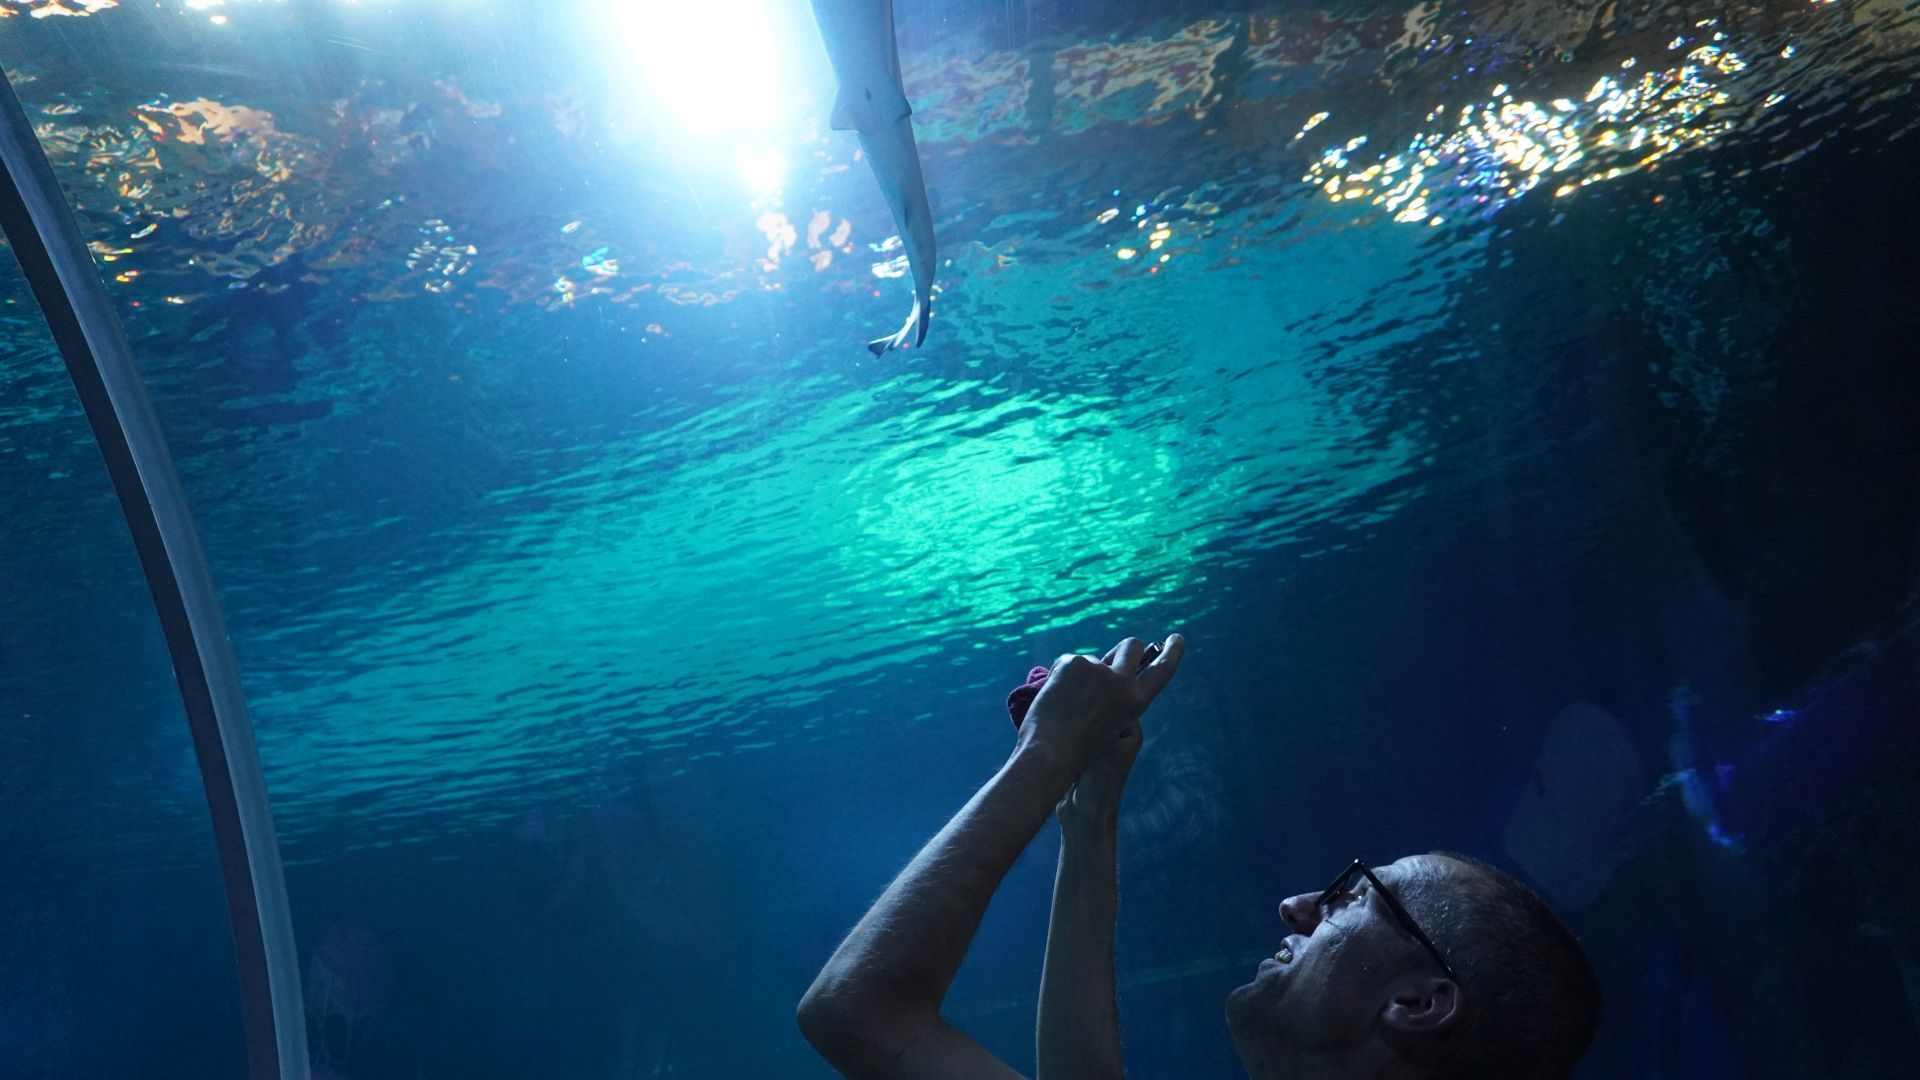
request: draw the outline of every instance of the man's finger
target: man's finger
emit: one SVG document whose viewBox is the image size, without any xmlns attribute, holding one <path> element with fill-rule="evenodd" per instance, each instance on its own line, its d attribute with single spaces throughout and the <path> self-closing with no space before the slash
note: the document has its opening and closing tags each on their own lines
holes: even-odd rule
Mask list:
<svg viewBox="0 0 1920 1080">
<path fill-rule="evenodd" d="M 1146 645 L 1137 637 L 1129 637 L 1116 644 L 1109 652 L 1104 662 L 1115 669 L 1131 675 L 1139 666 Z"/>
<path fill-rule="evenodd" d="M 1171 680 L 1185 652 L 1186 642 L 1182 635 L 1174 632 L 1164 641 L 1162 653 L 1139 674 L 1139 681 L 1150 694 L 1156 695 Z"/>
</svg>

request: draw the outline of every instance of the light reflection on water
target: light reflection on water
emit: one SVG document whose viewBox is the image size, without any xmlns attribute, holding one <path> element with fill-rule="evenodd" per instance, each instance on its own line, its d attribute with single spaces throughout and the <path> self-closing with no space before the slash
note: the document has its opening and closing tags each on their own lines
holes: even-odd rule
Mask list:
<svg viewBox="0 0 1920 1080">
<path fill-rule="evenodd" d="M 784 191 L 752 193 L 613 125 L 590 77 L 518 91 L 482 64 L 422 74 L 390 55 L 319 102 L 225 86 L 219 69 L 115 77 L 6 56 L 126 303 L 207 525 L 287 831 L 323 830 L 329 801 L 376 790 L 384 829 L 404 835 L 409 815 L 475 802 L 633 743 L 755 745 L 792 734 L 763 725 L 967 639 L 1004 642 L 1017 675 L 1021 638 L 1062 627 L 1128 625 L 1149 611 L 1204 615 L 1221 576 L 1272 548 L 1309 558 L 1353 543 L 1424 495 L 1446 418 L 1407 407 L 1393 377 L 1412 355 L 1436 367 L 1473 358 L 1452 316 L 1454 286 L 1476 274 L 1508 201 L 1588 198 L 1587 187 L 1752 139 L 1773 168 L 1816 146 L 1833 101 L 1854 110 L 1835 123 L 1912 122 L 1889 91 L 1912 68 L 1913 18 L 1890 4 L 1793 4 L 1721 23 L 1483 26 L 1432 6 L 1349 20 L 1308 12 L 1209 20 L 1016 50 L 958 41 L 908 54 L 908 70 L 946 258 L 929 348 L 882 364 L 859 356 L 860 330 L 896 299 L 886 214 L 846 139 L 817 128 L 791 132 Z M 1672 379 L 1705 412 L 1728 392 L 1709 355 Z M 58 380 L 23 370 L 0 375 L 8 400 L 62 401 Z M 1700 338 L 1648 297 L 1649 323 L 1685 344 Z M 36 412 L 9 414 L 0 441 L 32 444 Z M 223 33 L 243 39 L 255 14 L 235 6 Z M 95 3 L 98 41 L 126 13 Z M 56 469 L 85 446 L 42 447 Z"/>
</svg>

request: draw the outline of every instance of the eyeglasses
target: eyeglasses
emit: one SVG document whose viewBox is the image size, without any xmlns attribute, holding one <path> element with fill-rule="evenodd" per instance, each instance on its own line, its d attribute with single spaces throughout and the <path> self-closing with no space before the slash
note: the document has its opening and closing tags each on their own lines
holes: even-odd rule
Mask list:
<svg viewBox="0 0 1920 1080">
<path fill-rule="evenodd" d="M 1391 890 L 1389 890 L 1363 861 L 1357 859 L 1340 873 L 1316 901 L 1316 907 L 1325 908 L 1332 897 L 1345 891 L 1355 874 L 1362 874 L 1384 899 L 1396 921 L 1422 945 L 1449 978 L 1459 984 L 1462 980 L 1430 939 L 1418 926 Z"/>
</svg>

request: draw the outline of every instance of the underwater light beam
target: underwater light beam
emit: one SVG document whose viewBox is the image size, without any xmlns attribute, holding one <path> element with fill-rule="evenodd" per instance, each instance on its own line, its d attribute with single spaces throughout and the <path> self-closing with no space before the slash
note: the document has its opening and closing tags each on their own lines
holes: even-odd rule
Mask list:
<svg viewBox="0 0 1920 1080">
<path fill-rule="evenodd" d="M 695 5 L 673 0 L 616 0 L 599 6 L 620 56 L 636 67 L 663 111 L 687 131 L 695 134 L 740 133 L 767 129 L 776 118 L 776 87 L 779 63 L 768 13 L 762 0 L 707 0 Z"/>
<path fill-rule="evenodd" d="M 605 0 L 596 7 L 604 33 L 608 67 L 616 76 L 616 91 L 631 94 L 644 109 L 662 116 L 695 140 L 730 140 L 733 158 L 747 187 L 757 196 L 777 193 L 785 180 L 785 157 L 770 146 L 773 131 L 783 119 L 783 103 L 795 95 L 781 92 L 784 71 L 772 18 L 764 0 L 708 0 L 695 6 L 674 0 Z"/>
</svg>

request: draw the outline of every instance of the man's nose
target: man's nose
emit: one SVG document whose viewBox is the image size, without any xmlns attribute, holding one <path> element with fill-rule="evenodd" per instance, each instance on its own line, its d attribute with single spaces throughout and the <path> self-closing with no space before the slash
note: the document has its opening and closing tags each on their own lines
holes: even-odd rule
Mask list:
<svg viewBox="0 0 1920 1080">
<path fill-rule="evenodd" d="M 1320 909 L 1317 903 L 1318 894 L 1309 893 L 1292 896 L 1282 901 L 1279 907 L 1280 914 L 1286 925 L 1296 933 L 1311 934 L 1319 922 Z"/>
</svg>

